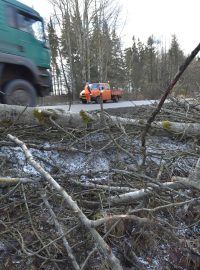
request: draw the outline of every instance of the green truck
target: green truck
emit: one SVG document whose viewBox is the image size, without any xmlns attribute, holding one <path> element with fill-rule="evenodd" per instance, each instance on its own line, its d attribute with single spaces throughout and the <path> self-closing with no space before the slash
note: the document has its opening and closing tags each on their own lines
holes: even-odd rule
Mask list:
<svg viewBox="0 0 200 270">
<path fill-rule="evenodd" d="M 0 102 L 4 104 L 30 106 L 36 106 L 38 97 L 42 97 L 48 95 L 52 90 L 52 83 L 50 71 L 50 54 L 48 44 L 45 35 L 43 18 L 35 10 L 15 0 L 0 0 Z"/>
</svg>

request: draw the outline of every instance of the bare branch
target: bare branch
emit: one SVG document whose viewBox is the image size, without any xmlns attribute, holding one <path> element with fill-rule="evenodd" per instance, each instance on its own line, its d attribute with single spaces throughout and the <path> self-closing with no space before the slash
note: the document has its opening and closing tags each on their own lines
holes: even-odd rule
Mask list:
<svg viewBox="0 0 200 270">
<path fill-rule="evenodd" d="M 65 236 L 64 237 L 64 232 L 53 210 L 48 201 L 46 196 L 45 191 L 44 191 L 40 193 L 43 200 L 51 216 L 58 231 L 60 235 L 61 236 L 62 236 L 63 243 L 67 251 L 68 255 L 70 258 L 74 267 L 74 269 L 79 270 L 80 270 L 80 268 L 78 264 L 71 248 Z"/>
<path fill-rule="evenodd" d="M 91 222 L 85 215 L 78 206 L 77 204 L 65 190 L 55 181 L 51 175 L 47 172 L 36 162 L 24 143 L 17 138 L 9 134 L 8 133 L 8 138 L 13 141 L 22 148 L 29 163 L 42 175 L 57 192 L 61 195 L 73 212 L 77 215 L 81 222 L 90 232 L 97 243 L 100 251 L 104 256 L 104 257 L 109 264 L 112 270 L 122 270 L 122 268 L 119 261 L 113 253 L 109 246 L 106 243 L 100 235 L 92 226 Z"/>
</svg>

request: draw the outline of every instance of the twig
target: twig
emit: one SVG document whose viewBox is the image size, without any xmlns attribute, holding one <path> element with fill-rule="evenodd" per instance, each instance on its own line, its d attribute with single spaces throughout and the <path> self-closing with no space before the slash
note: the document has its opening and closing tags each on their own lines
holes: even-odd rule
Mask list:
<svg viewBox="0 0 200 270">
<path fill-rule="evenodd" d="M 23 110 L 22 110 L 14 121 L 15 122 L 11 122 L 13 123 L 6 129 L 5 130 L 2 134 L 1 132 L 1 136 L 2 136 L 8 133 L 11 129 L 18 121 L 25 111 L 27 110 L 28 106 L 25 106 Z"/>
<path fill-rule="evenodd" d="M 59 262 L 63 262 L 67 260 L 65 259 L 61 260 L 52 258 L 50 257 L 42 256 L 39 254 L 37 253 L 39 252 L 33 252 L 27 249 L 25 246 L 24 240 L 20 232 L 18 230 L 17 232 L 20 238 L 21 242 L 17 239 L 17 240 L 20 244 L 23 252 L 28 256 L 36 256 L 41 259 L 48 261 L 49 260 L 55 263 Z M 48 247 L 46 246 L 48 245 L 44 246 L 44 248 Z M 58 266 L 57 268 L 59 269 Z"/>
<path fill-rule="evenodd" d="M 0 177 L 0 188 L 3 184 L 3 186 L 9 185 L 7 186 L 13 185 L 19 183 L 34 183 L 35 181 L 33 179 L 29 178 L 14 178 L 4 177 Z"/>
<path fill-rule="evenodd" d="M 14 192 L 15 194 L 15 192 L 18 188 L 20 185 L 20 183 L 17 183 L 14 187 L 14 188 L 8 191 L 5 195 L 1 196 L 0 197 L 0 201 L 10 197 Z"/>
<path fill-rule="evenodd" d="M 62 235 L 62 237 L 63 243 L 67 251 L 68 255 L 70 258 L 74 267 L 74 269 L 79 270 L 80 270 L 80 268 L 78 264 L 71 248 L 65 236 L 64 237 L 64 232 L 53 210 L 48 201 L 46 196 L 45 191 L 41 192 L 40 193 L 40 194 L 51 216 L 54 222 L 55 226 L 57 229 L 60 235 Z"/>
<path fill-rule="evenodd" d="M 109 264 L 112 270 L 123 270 L 118 259 L 116 257 L 110 248 L 97 231 L 91 226 L 91 222 L 81 210 L 78 206 L 77 204 L 65 190 L 55 181 L 51 175 L 47 172 L 36 162 L 24 143 L 17 138 L 9 134 L 8 133 L 8 138 L 13 141 L 22 148 L 29 163 L 47 180 L 50 184 L 63 198 L 71 209 L 77 215 L 81 222 L 90 232 L 95 240 L 98 244 L 98 248 L 100 252 L 104 255 L 104 257 Z"/>
<path fill-rule="evenodd" d="M 150 223 L 150 220 L 146 218 L 141 218 L 134 215 L 113 215 L 111 216 L 107 216 L 103 218 L 93 221 L 92 222 L 92 226 L 95 227 L 101 226 L 103 224 L 108 223 L 106 222 L 112 221 L 114 222 L 120 219 L 121 220 L 125 220 L 123 219 L 128 220 L 126 219 L 131 220 L 136 221 L 136 222 L 141 224 L 146 223 Z"/>
<path fill-rule="evenodd" d="M 38 239 L 40 243 L 41 243 L 44 248 L 45 244 L 36 230 L 34 225 L 33 223 L 33 219 L 32 219 L 28 204 L 24 188 L 23 184 L 21 185 L 24 199 L 25 205 L 29 218 L 32 229 L 34 233 Z M 50 259 L 50 253 L 48 249 L 46 247 L 45 249 Z M 22 240 L 24 239 L 21 236 Z M 54 262 L 55 264 L 57 263 L 55 262 Z M 56 266 L 57 268 L 57 265 Z"/>
<path fill-rule="evenodd" d="M 135 191 L 138 189 L 135 189 L 128 187 L 110 186 L 106 185 L 101 185 L 93 183 L 90 183 L 86 182 L 82 183 L 78 181 L 74 180 L 71 177 L 69 180 L 70 182 L 79 186 L 81 186 L 87 188 L 94 188 L 106 190 L 111 191 L 128 192 Z"/>
<path fill-rule="evenodd" d="M 153 208 L 149 209 L 151 208 L 143 208 L 131 210 L 129 212 L 130 214 L 135 213 L 142 212 L 140 211 L 149 212 L 154 212 L 159 211 L 164 209 L 173 207 L 182 206 L 186 204 L 187 204 L 198 201 L 200 200 L 200 198 L 193 198 L 193 199 L 181 202 L 166 204 L 168 205 L 164 205 Z"/>
<path fill-rule="evenodd" d="M 154 188 L 159 188 L 164 190 L 169 191 L 178 195 L 184 198 L 190 199 L 190 197 L 185 194 L 182 193 L 175 190 L 177 187 L 181 187 L 175 184 L 177 183 L 169 182 L 162 183 L 146 175 L 137 173 L 135 172 L 131 172 L 123 170 L 115 169 L 112 170 L 115 172 L 120 173 L 122 174 L 134 176 L 138 178 L 138 179 L 142 179 L 146 181 L 146 182 L 148 181 L 149 190 L 151 190 L 152 186 Z"/>
</svg>

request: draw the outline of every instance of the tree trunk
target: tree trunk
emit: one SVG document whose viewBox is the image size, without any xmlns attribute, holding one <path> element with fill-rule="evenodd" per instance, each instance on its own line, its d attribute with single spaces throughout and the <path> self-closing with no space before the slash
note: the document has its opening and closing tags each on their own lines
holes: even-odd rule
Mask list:
<svg viewBox="0 0 200 270">
<path fill-rule="evenodd" d="M 57 123 L 63 127 L 67 127 L 74 128 L 84 127 L 88 126 L 97 128 L 101 126 L 101 114 L 94 115 L 84 111 L 79 112 L 81 113 L 72 112 L 68 112 L 60 110 L 53 109 L 37 108 L 26 108 L 19 106 L 0 105 L 0 117 L 1 125 L 15 124 L 16 123 L 31 125 L 32 124 L 51 124 L 51 118 Z M 176 122 L 164 121 L 162 122 L 152 122 L 151 132 L 158 135 L 160 133 L 165 135 L 169 135 L 173 134 L 180 135 L 185 137 L 198 136 L 200 135 L 200 123 L 184 123 Z M 141 130 L 145 128 L 146 121 L 141 119 L 131 119 L 113 116 L 105 115 L 107 122 L 109 126 L 118 126 L 123 125 L 125 126 L 136 127 Z"/>
</svg>

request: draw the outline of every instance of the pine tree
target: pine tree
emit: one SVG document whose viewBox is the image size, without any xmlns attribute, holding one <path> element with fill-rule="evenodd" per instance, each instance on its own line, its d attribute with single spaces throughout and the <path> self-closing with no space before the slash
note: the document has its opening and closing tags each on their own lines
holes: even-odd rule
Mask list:
<svg viewBox="0 0 200 270">
<path fill-rule="evenodd" d="M 108 62 L 108 66 L 107 71 L 108 69 L 107 75 L 108 73 L 107 78 L 111 81 L 112 85 L 118 88 L 120 87 L 124 87 L 125 83 L 125 71 L 124 58 L 121 46 L 121 42 L 119 38 L 116 34 L 115 30 L 114 29 L 112 33 L 111 48 L 111 53 L 107 55 L 109 61 Z"/>
<path fill-rule="evenodd" d="M 129 83 L 129 92 L 133 93 L 135 99 L 138 95 L 141 87 L 141 84 L 143 79 L 143 75 L 144 55 L 144 51 L 142 42 L 138 39 L 137 43 L 136 40 L 134 36 L 133 37 L 133 43 L 131 48 L 126 49 L 125 54 L 126 72 Z"/>
<path fill-rule="evenodd" d="M 183 52 L 180 48 L 180 46 L 177 39 L 176 35 L 173 35 L 170 47 L 168 51 L 168 56 L 169 72 L 170 80 L 171 80 L 178 70 L 180 65 L 183 63 L 185 57 L 184 56 Z"/>
<path fill-rule="evenodd" d="M 50 20 L 48 24 L 47 25 L 48 38 L 51 51 L 51 58 L 53 78 L 53 89 L 55 90 L 55 94 L 57 94 L 56 91 L 57 89 L 59 93 L 59 81 L 60 75 L 61 73 L 60 68 L 57 62 L 58 52 L 58 45 L 59 47 L 58 37 L 56 33 L 55 27 L 52 21 L 52 18 L 50 18 Z"/>
</svg>

